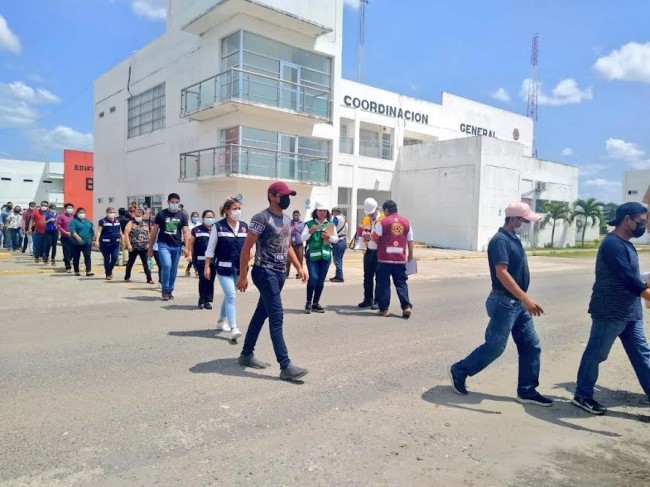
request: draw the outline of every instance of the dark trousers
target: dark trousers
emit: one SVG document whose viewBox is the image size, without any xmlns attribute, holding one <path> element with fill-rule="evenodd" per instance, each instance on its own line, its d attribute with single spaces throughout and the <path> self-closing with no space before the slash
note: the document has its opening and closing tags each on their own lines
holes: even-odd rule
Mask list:
<svg viewBox="0 0 650 487">
<path fill-rule="evenodd" d="M 364 303 L 371 304 L 377 301 L 376 287 L 377 271 L 377 250 L 367 250 L 364 255 L 364 279 L 363 283 L 364 289 Z"/>
<path fill-rule="evenodd" d="M 307 258 L 307 266 L 309 274 L 309 279 L 307 285 L 307 303 L 311 304 L 313 298 L 313 304 L 317 304 L 320 303 L 320 299 L 324 286 L 325 280 L 330 266 L 331 260 L 327 260 L 311 261 L 308 255 Z"/>
<path fill-rule="evenodd" d="M 73 248 L 73 265 L 75 273 L 79 273 L 80 257 L 83 253 L 85 264 L 85 269 L 87 273 L 91 271 L 91 262 L 92 244 L 75 244 Z"/>
<path fill-rule="evenodd" d="M 390 294 L 391 296 L 390 281 L 391 277 L 395 286 L 402 309 L 412 306 L 409 300 L 406 269 L 406 264 L 395 264 L 377 263 L 377 289 L 376 289 L 378 305 L 380 311 L 388 310 L 390 305 Z"/>
<path fill-rule="evenodd" d="M 71 237 L 62 237 L 61 240 L 62 249 L 63 253 L 63 258 L 66 271 L 72 268 L 73 249 L 76 245 Z"/>
<path fill-rule="evenodd" d="M 106 276 L 112 276 L 113 270 L 117 263 L 119 258 L 120 248 L 120 244 L 115 244 L 113 245 L 100 245 L 100 250 L 102 253 L 104 260 L 104 267 Z"/>
<path fill-rule="evenodd" d="M 193 264 L 196 271 L 199 275 L 198 292 L 199 290 L 199 303 L 205 304 L 206 303 L 212 303 L 214 299 L 214 290 L 216 274 L 216 270 L 214 264 L 211 263 L 210 267 L 211 271 L 211 277 L 209 280 L 204 277 L 205 265 L 205 260 L 194 260 Z"/>
<path fill-rule="evenodd" d="M 125 276 L 124 279 L 129 280 L 131 276 L 132 269 L 137 257 L 140 257 L 146 277 L 148 282 L 152 280 L 151 277 L 151 271 L 148 266 L 148 260 L 147 249 L 139 250 L 134 250 L 129 252 L 129 257 L 126 266 Z"/>
<path fill-rule="evenodd" d="M 253 282 L 260 292 L 260 297 L 255 311 L 248 327 L 243 348 L 242 354 L 249 355 L 253 353 L 260 332 L 266 319 L 268 318 L 271 338 L 276 356 L 281 368 L 286 368 L 290 362 L 287 349 L 283 335 L 283 307 L 281 299 L 281 291 L 285 283 L 285 276 L 283 272 L 261 267 L 256 265 L 251 272 Z"/>
<path fill-rule="evenodd" d="M 298 260 L 301 265 L 303 264 L 304 252 L 304 247 L 305 246 L 301 245 L 296 246 L 292 245 L 293 248 Z M 289 259 L 287 259 L 287 262 L 286 277 L 289 277 L 291 270 L 292 265 Z"/>
<path fill-rule="evenodd" d="M 49 246 L 48 248 L 51 253 L 51 260 L 54 261 L 56 257 L 57 251 L 57 247 L 59 235 L 58 231 L 46 231 L 46 240 Z M 48 254 L 49 253 L 44 253 L 46 259 Z"/>
</svg>

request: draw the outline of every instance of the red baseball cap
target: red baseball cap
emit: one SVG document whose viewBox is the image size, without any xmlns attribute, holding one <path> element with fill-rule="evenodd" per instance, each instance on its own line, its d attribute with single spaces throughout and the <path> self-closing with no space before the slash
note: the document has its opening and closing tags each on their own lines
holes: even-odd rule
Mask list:
<svg viewBox="0 0 650 487">
<path fill-rule="evenodd" d="M 296 196 L 296 191 L 290 189 L 287 184 L 281 181 L 278 181 L 271 184 L 268 189 L 268 194 L 278 194 L 281 196 L 288 196 L 286 195 Z"/>
</svg>

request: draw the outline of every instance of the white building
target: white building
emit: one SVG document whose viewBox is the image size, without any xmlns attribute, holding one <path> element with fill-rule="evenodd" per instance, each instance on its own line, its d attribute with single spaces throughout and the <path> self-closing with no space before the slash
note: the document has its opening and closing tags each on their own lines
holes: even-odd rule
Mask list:
<svg viewBox="0 0 650 487">
<path fill-rule="evenodd" d="M 57 162 L 42 162 L 6 159 L 0 159 L 0 201 L 4 204 L 10 201 L 15 205 L 20 205 L 24 210 L 32 200 L 38 204 L 43 200 L 63 206 L 63 174 L 64 170 L 63 163 Z"/>
<path fill-rule="evenodd" d="M 577 169 L 530 159 L 534 126 L 529 118 L 445 93 L 439 104 L 416 99 L 342 79 L 341 75 L 343 0 L 169 0 L 167 33 L 98 79 L 95 85 L 95 206 L 124 205 L 134 200 L 160 208 L 169 192 L 179 192 L 187 210 L 218 209 L 227 196 L 242 195 L 244 219 L 266 206 L 266 189 L 272 179 L 285 179 L 299 192 L 291 207 L 305 213 L 317 200 L 344 209 L 354 226 L 365 198 L 373 195 L 380 203 L 392 196 L 399 205 L 409 197 L 425 199 L 440 181 L 425 183 L 422 194 L 415 193 L 394 178 L 396 163 L 406 165 L 404 146 L 428 144 L 422 151 L 460 150 L 449 157 L 451 163 L 463 165 L 473 147 L 482 147 L 480 140 L 438 145 L 442 141 L 480 136 L 490 151 L 520 154 L 507 162 L 520 177 L 508 183 L 507 194 L 515 200 L 528 197 L 532 202 L 560 198 L 571 203 L 577 194 Z M 494 232 L 500 223 L 477 209 L 476 231 L 468 228 L 462 238 L 445 240 L 447 247 L 482 248 L 486 233 Z M 462 185 L 457 189 L 479 205 L 482 186 Z M 418 223 L 418 239 L 437 244 L 442 240 L 430 238 Z M 471 163 L 478 167 L 489 159 L 488 153 Z M 574 242 L 569 236 L 560 245 Z M 405 213 L 409 217 L 421 221 L 417 215 Z M 501 180 L 493 181 L 497 192 Z M 489 165 L 501 163 L 490 159 Z"/>
<path fill-rule="evenodd" d="M 637 171 L 627 171 L 624 173 L 623 192 L 623 202 L 639 202 L 647 205 L 650 199 L 650 170 L 639 170 Z M 632 242 L 639 244 L 650 244 L 650 232 L 647 231 L 640 239 L 632 239 Z"/>
</svg>

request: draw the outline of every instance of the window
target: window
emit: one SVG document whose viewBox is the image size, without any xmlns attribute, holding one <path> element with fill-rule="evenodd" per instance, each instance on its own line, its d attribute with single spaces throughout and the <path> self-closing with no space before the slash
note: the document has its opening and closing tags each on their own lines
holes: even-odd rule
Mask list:
<svg viewBox="0 0 650 487">
<path fill-rule="evenodd" d="M 99 114 L 99 118 L 103 118 L 105 114 L 103 113 L 105 112 L 100 112 Z"/>
<path fill-rule="evenodd" d="M 43 180 L 43 183 L 48 184 L 52 184 L 52 181 L 50 180 Z"/>
<path fill-rule="evenodd" d="M 104 202 L 104 198 L 97 198 L 98 203 L 100 204 Z"/>
<path fill-rule="evenodd" d="M 33 182 L 33 179 L 23 179 L 23 182 Z"/>
<path fill-rule="evenodd" d="M 129 98 L 128 103 L 128 137 L 130 138 L 149 133 L 165 127 L 165 120 L 166 97 L 165 82 L 140 94 Z"/>
<path fill-rule="evenodd" d="M 11 181 L 12 179 L 7 177 L 4 177 L 0 178 L 3 181 Z"/>
<path fill-rule="evenodd" d="M 351 209 L 351 204 L 352 188 L 346 187 L 338 187 L 338 196 L 337 205 L 341 210 L 344 215 L 349 219 L 352 213 Z"/>
<path fill-rule="evenodd" d="M 116 107 L 114 106 L 112 107 L 111 107 L 109 111 L 111 112 L 109 113 L 114 113 L 116 111 Z"/>
<path fill-rule="evenodd" d="M 636 190 L 629 190 L 628 193 L 628 195 L 634 195 L 638 194 L 638 191 Z"/>
<path fill-rule="evenodd" d="M 423 143 L 423 141 L 422 140 L 404 137 L 403 145 L 405 146 L 414 145 L 418 145 Z"/>
</svg>

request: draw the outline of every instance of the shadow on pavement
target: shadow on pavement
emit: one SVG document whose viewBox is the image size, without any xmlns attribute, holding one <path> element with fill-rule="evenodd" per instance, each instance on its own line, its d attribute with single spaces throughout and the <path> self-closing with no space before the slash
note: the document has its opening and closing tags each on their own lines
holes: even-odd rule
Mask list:
<svg viewBox="0 0 650 487">
<path fill-rule="evenodd" d="M 361 316 L 368 317 L 375 316 L 378 310 L 362 309 L 357 306 L 349 305 L 341 305 L 339 306 L 332 306 L 327 309 L 329 309 L 340 315 L 347 316 Z"/>
<path fill-rule="evenodd" d="M 471 392 L 467 395 L 460 395 L 454 392 L 451 386 L 437 385 L 422 394 L 422 399 L 433 404 L 438 404 L 452 408 L 485 414 L 495 414 L 500 415 L 501 411 L 489 404 L 485 404 L 486 409 L 471 406 L 479 406 L 485 401 L 504 402 L 513 403 L 515 397 L 499 396 L 477 392 Z M 546 395 L 555 401 L 553 407 L 542 407 L 530 404 L 521 405 L 526 413 L 538 419 L 555 425 L 572 429 L 578 431 L 584 431 L 610 437 L 620 437 L 620 434 L 588 428 L 568 422 L 563 419 L 580 418 L 587 414 L 579 410 L 564 398 Z"/>
<path fill-rule="evenodd" d="M 202 310 L 195 305 L 176 305 L 172 304 L 172 305 L 163 306 L 162 309 L 169 310 L 177 310 L 194 311 L 198 311 Z"/>
<path fill-rule="evenodd" d="M 283 381 L 277 376 L 270 376 L 255 372 L 251 372 L 249 368 L 245 368 L 238 364 L 237 359 L 228 358 L 226 359 L 218 359 L 208 362 L 200 363 L 189 369 L 193 373 L 215 373 L 228 376 L 241 377 L 256 379 L 287 382 L 297 385 L 304 384 L 304 381 Z"/>
<path fill-rule="evenodd" d="M 213 328 L 211 329 L 200 330 L 178 331 L 174 331 L 168 332 L 168 336 L 187 337 L 193 337 L 215 339 L 225 341 L 233 345 L 237 344 L 237 340 L 232 340 L 226 336 L 221 334 L 227 332 L 218 332 Z"/>
<path fill-rule="evenodd" d="M 127 297 L 124 297 L 123 299 L 139 301 L 146 301 L 150 302 L 155 301 L 161 301 L 161 298 L 158 296 L 131 296 Z"/>
</svg>

